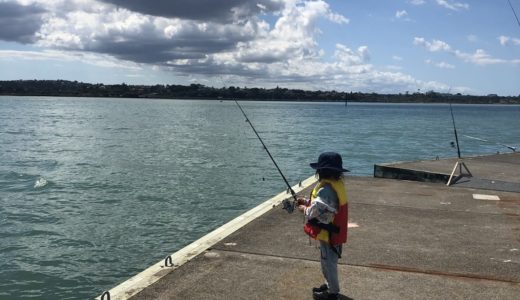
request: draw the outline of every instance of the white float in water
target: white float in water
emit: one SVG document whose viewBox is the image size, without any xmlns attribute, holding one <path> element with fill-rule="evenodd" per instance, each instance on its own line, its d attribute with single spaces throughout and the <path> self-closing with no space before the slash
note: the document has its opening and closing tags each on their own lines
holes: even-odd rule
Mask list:
<svg viewBox="0 0 520 300">
<path fill-rule="evenodd" d="M 48 183 L 46 179 L 42 177 L 40 177 L 39 179 L 38 177 L 38 181 L 37 179 L 34 185 L 34 188 L 41 188 L 47 185 L 47 183 Z"/>
</svg>

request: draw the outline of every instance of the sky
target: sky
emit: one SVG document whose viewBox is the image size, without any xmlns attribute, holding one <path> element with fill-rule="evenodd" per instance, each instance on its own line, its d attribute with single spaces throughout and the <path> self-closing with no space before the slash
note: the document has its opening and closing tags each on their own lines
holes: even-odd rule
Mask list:
<svg viewBox="0 0 520 300">
<path fill-rule="evenodd" d="M 57 79 L 106 84 L 200 84 L 217 87 L 227 86 L 272 88 L 276 86 L 295 89 L 387 93 L 445 92 L 478 95 L 498 94 L 504 96 L 520 96 L 520 26 L 512 9 L 520 16 L 520 0 L 379 0 L 93 0 L 0 0 L 0 80 L 37 79 Z"/>
</svg>

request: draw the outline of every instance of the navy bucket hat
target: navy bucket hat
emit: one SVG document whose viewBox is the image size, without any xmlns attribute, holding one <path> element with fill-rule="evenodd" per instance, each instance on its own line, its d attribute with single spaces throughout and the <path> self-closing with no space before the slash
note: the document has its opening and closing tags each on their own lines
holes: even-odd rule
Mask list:
<svg viewBox="0 0 520 300">
<path fill-rule="evenodd" d="M 348 170 L 343 168 L 342 164 L 342 160 L 341 155 L 335 152 L 325 152 L 319 155 L 318 162 L 314 163 L 310 163 L 311 168 L 316 169 L 314 170 L 327 169 L 338 171 L 341 172 L 351 172 Z"/>
</svg>

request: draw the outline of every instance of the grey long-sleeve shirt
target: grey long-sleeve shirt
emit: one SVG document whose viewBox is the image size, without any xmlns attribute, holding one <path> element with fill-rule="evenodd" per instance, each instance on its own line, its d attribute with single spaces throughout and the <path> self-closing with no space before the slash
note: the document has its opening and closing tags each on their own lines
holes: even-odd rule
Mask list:
<svg viewBox="0 0 520 300">
<path fill-rule="evenodd" d="M 317 198 L 314 199 L 309 207 L 307 207 L 305 211 L 305 215 L 308 220 L 315 218 L 322 223 L 330 223 L 332 222 L 337 211 L 338 205 L 338 197 L 333 189 L 330 185 L 326 185 L 319 189 L 317 194 Z"/>
</svg>

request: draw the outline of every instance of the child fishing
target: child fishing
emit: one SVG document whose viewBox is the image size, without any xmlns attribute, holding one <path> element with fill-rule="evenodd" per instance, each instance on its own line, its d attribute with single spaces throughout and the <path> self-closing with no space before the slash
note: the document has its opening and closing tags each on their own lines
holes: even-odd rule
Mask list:
<svg viewBox="0 0 520 300">
<path fill-rule="evenodd" d="M 346 243 L 347 238 L 348 216 L 348 207 L 346 191 L 343 181 L 343 172 L 348 172 L 342 165 L 342 158 L 338 153 L 332 152 L 325 152 L 320 155 L 317 163 L 311 163 L 310 166 L 316 170 L 318 181 L 311 194 L 310 199 L 298 199 L 298 209 L 305 214 L 306 220 L 304 227 L 304 231 L 312 238 L 319 241 L 321 258 L 320 259 L 322 272 L 326 282 L 319 287 L 313 288 L 313 299 L 339 299 L 339 294 L 340 290 L 337 267 L 338 259 L 341 258 L 342 250 L 342 244 Z"/>
</svg>

